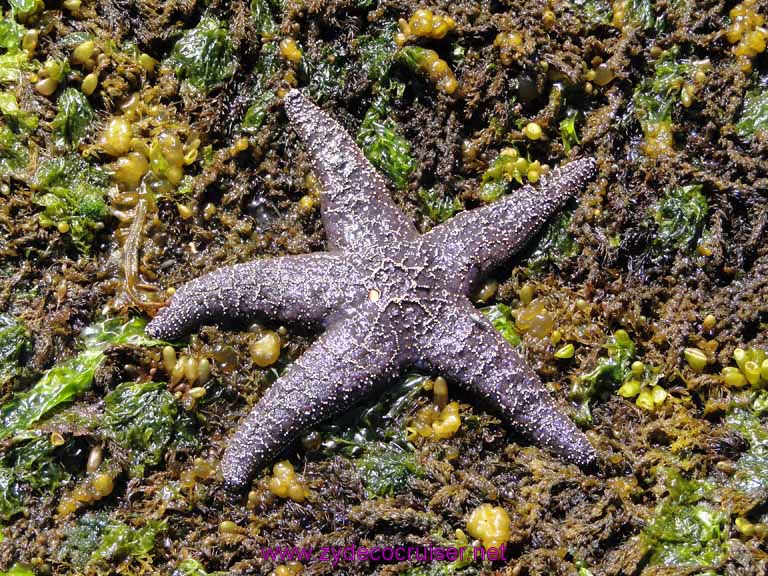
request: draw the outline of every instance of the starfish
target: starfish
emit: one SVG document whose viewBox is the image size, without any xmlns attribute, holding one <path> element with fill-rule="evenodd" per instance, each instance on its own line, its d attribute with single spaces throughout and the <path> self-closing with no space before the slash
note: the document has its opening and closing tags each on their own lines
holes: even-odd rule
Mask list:
<svg viewBox="0 0 768 576">
<path fill-rule="evenodd" d="M 321 184 L 321 213 L 329 251 L 256 260 L 222 268 L 184 284 L 146 328 L 156 338 L 176 339 L 202 325 L 252 321 L 277 321 L 323 332 L 321 336 L 272 385 L 238 427 L 226 449 L 221 463 L 225 485 L 236 490 L 247 486 L 254 472 L 290 445 L 301 432 L 376 393 L 412 368 L 439 374 L 483 399 L 514 431 L 582 467 L 593 467 L 598 457 L 584 434 L 557 408 L 548 391 L 518 353 L 468 299 L 488 274 L 507 263 L 563 203 L 596 175 L 594 159 L 579 159 L 551 172 L 537 189 L 527 186 L 487 206 L 463 212 L 421 235 L 391 199 L 385 182 L 340 125 L 294 89 L 283 100 L 289 119 L 311 155 L 312 167 Z"/>
</svg>

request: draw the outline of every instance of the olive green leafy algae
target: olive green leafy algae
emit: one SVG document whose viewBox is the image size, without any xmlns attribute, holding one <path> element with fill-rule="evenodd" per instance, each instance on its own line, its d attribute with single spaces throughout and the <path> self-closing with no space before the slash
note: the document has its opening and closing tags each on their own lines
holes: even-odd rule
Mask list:
<svg viewBox="0 0 768 576">
<path fill-rule="evenodd" d="M 510 307 L 504 304 L 500 303 L 489 307 L 483 308 L 481 310 L 491 322 L 494 327 L 508 342 L 514 346 L 518 346 L 522 341 L 521 336 L 516 327 Z"/>
<path fill-rule="evenodd" d="M 29 160 L 29 152 L 28 148 L 12 130 L 7 126 L 0 125 L 0 172 L 7 174 L 21 173 L 27 167 Z"/>
<path fill-rule="evenodd" d="M 575 256 L 578 252 L 578 246 L 568 230 L 573 217 L 573 212 L 563 212 L 547 225 L 539 241 L 528 258 L 528 270 L 534 274 L 541 274 L 550 265 L 558 265 L 568 258 Z"/>
<path fill-rule="evenodd" d="M 257 30 L 260 35 L 267 37 L 274 36 L 279 31 L 272 14 L 271 6 L 278 3 L 267 0 L 251 0 L 251 11 Z"/>
<path fill-rule="evenodd" d="M 104 357 L 104 348 L 109 345 L 125 344 L 142 345 L 154 345 L 162 342 L 147 338 L 144 334 L 145 321 L 137 318 L 126 322 L 120 319 L 107 320 L 86 329 L 82 335 L 86 348 L 75 357 L 62 362 L 45 372 L 38 382 L 29 390 L 16 394 L 10 401 L 0 407 L 0 439 L 8 437 L 27 429 L 35 423 L 48 415 L 58 406 L 69 401 L 90 388 L 97 369 Z"/>
<path fill-rule="evenodd" d="M 86 513 L 71 527 L 66 532 L 64 541 L 59 553 L 59 558 L 80 567 L 112 561 L 123 561 L 127 560 L 148 561 L 152 560 L 152 552 L 156 544 L 157 535 L 166 529 L 164 521 L 150 520 L 142 528 L 135 528 L 123 522 L 112 519 L 106 512 Z"/>
<path fill-rule="evenodd" d="M 397 188 L 404 188 L 408 183 L 410 177 L 417 167 L 417 161 L 413 155 L 412 147 L 408 141 L 400 135 L 398 126 L 394 120 L 389 117 L 390 110 L 384 97 L 379 96 L 366 113 L 357 136 L 357 142 L 366 156 L 374 165 L 391 179 Z"/>
<path fill-rule="evenodd" d="M 35 186 L 40 193 L 34 201 L 45 209 L 39 216 L 42 225 L 51 226 L 66 223 L 74 243 L 82 252 L 88 252 L 95 234 L 109 214 L 109 208 L 105 200 L 109 177 L 106 173 L 75 156 L 67 156 L 43 162 L 38 168 L 35 179 Z"/>
<path fill-rule="evenodd" d="M 462 202 L 456 197 L 451 198 L 442 195 L 435 187 L 428 190 L 420 189 L 418 195 L 424 209 L 429 218 L 437 223 L 443 222 L 449 219 L 464 208 Z"/>
<path fill-rule="evenodd" d="M 275 99 L 275 93 L 269 89 L 269 82 L 272 77 L 280 68 L 278 49 L 276 42 L 270 42 L 262 45 L 258 61 L 253 71 L 256 81 L 251 104 L 245 113 L 241 127 L 242 131 L 246 134 L 255 134 L 262 126 L 266 117 L 269 107 Z"/>
<path fill-rule="evenodd" d="M 756 413 L 742 408 L 738 408 L 729 412 L 726 418 L 727 424 L 742 435 L 749 444 L 749 449 L 742 454 L 736 464 L 736 470 L 731 479 L 733 486 L 751 496 L 765 499 L 768 495 L 768 431 Z"/>
<path fill-rule="evenodd" d="M 642 540 L 648 551 L 650 564 L 672 567 L 701 566 L 708 566 L 719 563 L 726 557 L 728 548 L 728 534 L 727 517 L 724 512 L 705 500 L 712 488 L 710 483 L 684 479 L 676 471 L 667 471 L 669 495 L 660 503 L 653 517 L 642 533 Z"/>
<path fill-rule="evenodd" d="M 74 88 L 67 88 L 62 92 L 57 101 L 58 111 L 52 123 L 53 132 L 56 144 L 61 148 L 76 149 L 89 127 L 95 118 L 95 114 L 88 100 L 83 93 Z"/>
<path fill-rule="evenodd" d="M 8 571 L 4 572 L 0 572 L 0 576 L 35 576 L 35 573 L 28 567 L 22 564 L 16 563 L 10 567 Z"/>
<path fill-rule="evenodd" d="M 708 211 L 708 200 L 704 194 L 702 185 L 694 184 L 673 188 L 668 191 L 655 208 L 653 215 L 654 220 L 657 226 L 657 233 L 652 242 L 655 253 L 661 253 L 669 250 L 690 249 L 700 233 L 705 222 Z"/>
<path fill-rule="evenodd" d="M 105 413 L 104 424 L 115 441 L 130 451 L 130 473 L 134 478 L 143 476 L 145 467 L 159 464 L 167 448 L 176 438 L 189 437 L 184 420 L 179 418 L 179 408 L 165 383 L 145 382 L 143 383 L 123 383 L 105 397 Z"/>
<path fill-rule="evenodd" d="M 391 496 L 401 492 L 407 488 L 409 481 L 412 477 L 422 475 L 423 471 L 415 460 L 413 452 L 404 449 L 394 443 L 378 444 L 368 450 L 364 456 L 355 462 L 356 466 L 360 472 L 369 497 L 380 496 Z"/>
<path fill-rule="evenodd" d="M 19 365 L 19 361 L 22 354 L 29 345 L 30 341 L 30 335 L 28 330 L 22 322 L 6 314 L 0 314 L 0 386 L 6 383 L 17 375 L 20 369 Z"/>
<path fill-rule="evenodd" d="M 200 21 L 196 27 L 185 32 L 175 45 L 168 60 L 169 64 L 174 67 L 179 77 L 186 80 L 193 86 L 201 91 L 206 92 L 216 85 L 232 77 L 237 69 L 238 62 L 231 45 L 228 32 L 219 20 L 213 17 L 205 16 Z"/>
<path fill-rule="evenodd" d="M 396 46 L 394 42 L 394 25 L 386 26 L 380 33 L 376 34 L 361 36 L 356 39 L 356 47 L 362 69 L 366 74 L 369 80 L 373 82 L 380 82 L 388 75 L 393 63 L 396 52 Z"/>
<path fill-rule="evenodd" d="M 748 92 L 744 98 L 742 111 L 739 120 L 735 126 L 737 134 L 743 139 L 748 140 L 752 138 L 756 133 L 768 130 L 768 88 L 764 85 Z"/>
<path fill-rule="evenodd" d="M 38 118 L 33 114 L 22 110 L 13 92 L 8 91 L 6 92 L 0 92 L 0 111 L 5 121 L 14 133 L 18 134 L 34 130 L 38 124 Z"/>
</svg>

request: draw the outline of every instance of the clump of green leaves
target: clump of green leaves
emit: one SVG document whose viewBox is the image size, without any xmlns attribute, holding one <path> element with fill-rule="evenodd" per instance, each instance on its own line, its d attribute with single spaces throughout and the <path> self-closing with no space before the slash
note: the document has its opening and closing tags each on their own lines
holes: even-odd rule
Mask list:
<svg viewBox="0 0 768 576">
<path fill-rule="evenodd" d="M 569 393 L 569 398 L 578 403 L 578 411 L 575 419 L 582 424 L 591 422 L 591 412 L 589 402 L 595 397 L 622 384 L 631 376 L 631 364 L 635 354 L 635 344 L 625 330 L 619 329 L 610 337 L 605 345 L 607 356 L 599 359 L 596 367 L 588 373 L 577 378 L 574 382 Z"/>
<path fill-rule="evenodd" d="M 768 130 L 768 90 L 765 86 L 761 86 L 749 91 L 744 98 L 742 111 L 738 122 L 735 126 L 737 134 L 742 138 L 746 140 L 750 139 L 758 132 L 764 131 Z"/>
<path fill-rule="evenodd" d="M 95 117 L 95 114 L 88 100 L 83 93 L 74 88 L 66 88 L 57 99 L 58 111 L 52 123 L 53 132 L 56 145 L 61 148 L 76 149 Z"/>
<path fill-rule="evenodd" d="M 481 200 L 485 202 L 492 202 L 498 199 L 508 191 L 510 182 L 515 181 L 522 185 L 523 177 L 528 166 L 528 161 L 520 157 L 516 148 L 507 148 L 498 155 L 481 177 L 481 185 L 478 195 Z"/>
<path fill-rule="evenodd" d="M 0 92 L 0 111 L 5 121 L 14 133 L 18 134 L 34 130 L 38 124 L 38 118 L 33 114 L 25 111 L 20 108 L 16 97 L 13 92 L 8 91 L 6 92 Z"/>
<path fill-rule="evenodd" d="M 573 5 L 580 10 L 584 20 L 591 27 L 595 27 L 601 24 L 606 24 L 610 21 L 611 7 L 610 3 L 606 0 L 573 0 Z"/>
<path fill-rule="evenodd" d="M 571 108 L 567 113 L 565 118 L 563 118 L 559 124 L 562 143 L 566 154 L 570 151 L 572 147 L 580 143 L 580 139 L 576 130 L 576 123 L 579 118 L 581 113 L 577 110 Z"/>
<path fill-rule="evenodd" d="M 346 50 L 329 46 L 325 46 L 313 59 L 305 58 L 302 63 L 308 76 L 309 80 L 306 90 L 314 100 L 319 102 L 335 95 L 337 96 L 343 93 L 348 68 Z"/>
<path fill-rule="evenodd" d="M 251 11 L 258 33 L 264 37 L 272 37 L 277 34 L 278 28 L 272 15 L 271 5 L 275 6 L 275 8 L 279 8 L 279 3 L 267 0 L 251 0 Z"/>
<path fill-rule="evenodd" d="M 394 120 L 389 117 L 390 110 L 386 100 L 383 96 L 379 96 L 366 113 L 357 136 L 357 142 L 366 156 L 374 165 L 391 179 L 397 188 L 403 188 L 408 184 L 409 178 L 417 166 L 417 159 L 413 156 L 411 144 L 400 135 L 398 126 Z"/>
<path fill-rule="evenodd" d="M 218 19 L 206 15 L 200 21 L 196 27 L 186 31 L 174 46 L 168 61 L 175 69 L 178 76 L 187 81 L 198 90 L 205 92 L 220 83 L 232 77 L 236 71 L 238 63 L 230 42 L 227 30 Z"/>
<path fill-rule="evenodd" d="M 4 572 L 0 572 L 0 576 L 35 576 L 35 573 L 28 567 L 22 564 L 16 563 L 10 567 L 8 571 Z"/>
<path fill-rule="evenodd" d="M 575 256 L 578 252 L 578 247 L 568 231 L 574 212 L 563 212 L 548 224 L 540 240 L 528 259 L 528 269 L 533 274 L 541 274 L 548 265 L 558 264 L 567 258 Z"/>
<path fill-rule="evenodd" d="M 364 456 L 355 462 L 356 466 L 360 472 L 369 498 L 376 496 L 391 496 L 401 492 L 408 486 L 408 482 L 412 477 L 422 475 L 423 471 L 414 458 L 413 452 L 408 451 L 393 443 L 388 444 L 378 443 L 366 452 Z"/>
<path fill-rule="evenodd" d="M 256 84 L 254 90 L 252 103 L 246 112 L 241 127 L 243 132 L 247 134 L 256 134 L 263 124 L 269 107 L 275 99 L 274 92 L 269 89 L 269 80 L 280 68 L 278 49 L 276 42 L 262 44 L 258 62 L 253 71 L 256 77 Z"/>
<path fill-rule="evenodd" d="M 728 547 L 727 516 L 721 511 L 703 500 L 711 489 L 707 483 L 682 478 L 677 472 L 667 470 L 669 495 L 658 507 L 654 516 L 643 531 L 642 539 L 650 555 L 650 564 L 673 567 L 714 565 L 726 558 Z"/>
<path fill-rule="evenodd" d="M 392 66 L 396 50 L 396 46 L 394 42 L 394 22 L 392 25 L 384 28 L 380 33 L 373 35 L 360 36 L 356 40 L 356 46 L 362 68 L 371 82 L 381 82 L 388 74 Z"/>
<path fill-rule="evenodd" d="M 45 7 L 43 0 L 8 0 L 8 4 L 10 5 L 12 13 L 19 21 L 24 22 L 29 18 L 43 11 Z"/>
<path fill-rule="evenodd" d="M 126 560 L 149 561 L 154 548 L 157 535 L 165 529 L 165 523 L 151 519 L 143 528 L 134 528 L 122 522 L 111 519 L 106 512 L 85 514 L 77 520 L 76 524 L 68 529 L 59 555 L 61 560 L 66 560 L 80 567 L 90 564 L 111 561 L 122 561 Z"/>
<path fill-rule="evenodd" d="M 22 512 L 23 508 L 18 484 L 12 470 L 0 465 L 0 520 L 6 521 L 17 514 Z"/>
<path fill-rule="evenodd" d="M 443 196 L 435 187 L 429 190 L 419 189 L 418 196 L 429 218 L 438 223 L 445 221 L 464 208 L 462 202 L 456 197 L 451 198 Z"/>
<path fill-rule="evenodd" d="M 672 250 L 681 250 L 690 249 L 702 230 L 708 211 L 708 200 L 704 194 L 702 185 L 695 184 L 670 189 L 656 206 L 653 213 L 653 217 L 657 227 L 657 233 L 654 238 L 653 243 L 654 251 L 658 254 Z"/>
<path fill-rule="evenodd" d="M 652 0 L 623 0 L 623 6 L 624 14 L 623 19 L 625 23 L 647 30 L 652 28 L 661 29 L 664 21 L 656 17 Z"/>
<path fill-rule="evenodd" d="M 137 317 L 126 322 L 121 319 L 114 319 L 99 323 L 85 330 L 83 336 L 86 348 L 75 357 L 60 363 L 44 373 L 40 380 L 30 389 L 15 395 L 10 401 L 0 407 L 0 439 L 6 438 L 27 429 L 33 424 L 48 415 L 52 410 L 90 388 L 96 371 L 104 357 L 104 348 L 108 345 L 126 344 L 141 345 L 154 345 L 162 342 L 147 338 L 144 333 L 145 322 Z"/>
<path fill-rule="evenodd" d="M 22 71 L 28 70 L 30 67 L 27 53 L 21 49 L 21 41 L 26 29 L 11 18 L 0 18 L 0 83 L 17 82 L 20 80 Z"/>
<path fill-rule="evenodd" d="M 678 47 L 675 46 L 663 53 L 655 63 L 653 76 L 647 77 L 636 89 L 633 96 L 633 102 L 636 116 L 643 128 L 644 132 L 648 132 L 649 128 L 654 125 L 671 123 L 673 107 L 678 103 L 684 83 L 692 78 L 697 69 L 696 63 L 690 59 L 680 57 Z"/>
<path fill-rule="evenodd" d="M 489 307 L 483 308 L 480 310 L 491 322 L 496 330 L 500 332 L 507 341 L 514 346 L 518 346 L 522 341 L 521 336 L 516 327 L 515 322 L 510 309 L 507 305 L 500 303 Z"/>
<path fill-rule="evenodd" d="M 187 434 L 183 421 L 178 418 L 179 410 L 173 396 L 164 383 L 146 382 L 142 383 L 123 383 L 105 397 L 106 409 L 104 423 L 110 434 L 117 443 L 130 451 L 130 474 L 134 477 L 143 477 L 145 466 L 154 466 L 160 463 L 166 449 L 177 436 Z"/>
<path fill-rule="evenodd" d="M 19 368 L 19 362 L 21 355 L 28 346 L 30 342 L 30 337 L 29 332 L 22 322 L 6 314 L 0 314 L 0 386 L 6 383 L 18 374 Z"/>
<path fill-rule="evenodd" d="M 37 170 L 35 181 L 36 188 L 44 193 L 36 198 L 36 203 L 45 208 L 39 217 L 42 226 L 51 226 L 66 223 L 75 245 L 83 252 L 88 252 L 95 234 L 109 214 L 109 209 L 105 200 L 106 190 L 109 184 L 109 178 L 106 173 L 75 156 L 68 156 L 53 159 L 42 163 Z"/>
<path fill-rule="evenodd" d="M 756 413 L 742 408 L 735 408 L 726 416 L 726 421 L 729 426 L 740 433 L 749 444 L 749 449 L 741 455 L 737 463 L 737 469 L 731 479 L 733 486 L 752 497 L 760 497 L 764 500 L 768 493 L 768 431 Z"/>
<path fill-rule="evenodd" d="M 28 165 L 29 159 L 29 152 L 27 147 L 8 126 L 0 126 L 0 172 L 7 174 L 12 174 L 20 172 Z"/>
</svg>

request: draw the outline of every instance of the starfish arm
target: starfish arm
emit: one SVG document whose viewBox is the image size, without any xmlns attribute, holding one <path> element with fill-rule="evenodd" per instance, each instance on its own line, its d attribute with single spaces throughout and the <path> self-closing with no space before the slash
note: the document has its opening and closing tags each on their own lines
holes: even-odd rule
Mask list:
<svg viewBox="0 0 768 576">
<path fill-rule="evenodd" d="M 186 283 L 172 297 L 168 306 L 162 309 L 147 327 L 147 333 L 155 338 L 176 339 L 205 324 L 223 324 L 270 320 L 312 327 L 319 325 L 345 301 L 353 297 L 353 272 L 341 256 L 327 253 L 310 254 L 258 260 L 225 267 Z"/>
<path fill-rule="evenodd" d="M 421 355 L 427 368 L 464 387 L 483 398 L 508 424 L 511 428 L 536 444 L 552 450 L 556 455 L 585 468 L 593 467 L 597 460 L 596 452 L 585 436 L 570 419 L 560 412 L 545 387 L 519 354 L 465 298 L 455 298 L 435 310 L 416 337 Z"/>
<path fill-rule="evenodd" d="M 584 187 L 597 171 L 594 159 L 587 158 L 572 162 L 542 178 L 542 184 L 537 188 L 526 186 L 501 200 L 484 207 L 460 213 L 450 220 L 436 227 L 423 237 L 422 242 L 434 263 L 444 270 L 450 286 L 467 294 L 478 280 L 485 276 L 490 270 L 506 263 L 562 205 L 568 198 Z"/>
<path fill-rule="evenodd" d="M 373 244 L 396 243 L 415 238 L 418 234 L 413 225 L 396 206 L 390 197 L 384 180 L 357 147 L 354 141 L 338 123 L 295 89 L 285 96 L 285 107 L 291 122 L 301 139 L 308 147 L 312 160 L 312 166 L 322 185 L 321 210 L 329 249 L 361 249 Z"/>
<path fill-rule="evenodd" d="M 301 356 L 288 369 L 285 374 L 272 385 L 239 426 L 227 447 L 221 464 L 225 483 L 232 489 L 243 489 L 254 473 L 281 452 L 304 430 L 348 408 L 396 377 L 399 372 L 397 338 L 374 337 L 368 319 L 363 316 L 337 322 Z"/>
</svg>

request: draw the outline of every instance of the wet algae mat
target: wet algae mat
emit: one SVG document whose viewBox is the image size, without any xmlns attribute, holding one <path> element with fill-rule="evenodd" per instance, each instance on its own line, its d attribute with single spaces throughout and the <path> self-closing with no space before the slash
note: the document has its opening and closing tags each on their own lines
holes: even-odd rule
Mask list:
<svg viewBox="0 0 768 576">
<path fill-rule="evenodd" d="M 625 0 L 404 2 L 367 0 L 139 1 L 5 0 L 0 9 L 0 574 L 363 574 L 452 575 L 489 574 L 764 574 L 768 568 L 768 338 L 768 97 L 766 1 Z M 279 459 L 290 461 L 261 471 L 241 497 L 222 490 L 217 466 L 232 429 L 275 379 L 314 339 L 289 327 L 252 325 L 233 331 L 208 326 L 182 342 L 160 342 L 145 335 L 144 324 L 181 283 L 222 266 L 257 258 L 323 250 L 318 183 L 282 108 L 281 97 L 295 86 L 347 127 L 369 159 L 387 176 L 395 202 L 424 232 L 460 211 L 489 203 L 575 158 L 595 156 L 601 174 L 548 225 L 510 269 L 501 270 L 477 293 L 476 304 L 529 361 L 563 410 L 584 430 L 600 454 L 599 470 L 587 474 L 511 434 L 475 399 L 448 383 L 448 406 L 440 375 L 412 375 L 369 403 L 309 432 Z M 263 558 L 264 546 L 469 546 L 505 542 L 507 561 L 293 563 Z M 476 522 L 482 515 L 498 527 L 490 533 Z"/>
</svg>

